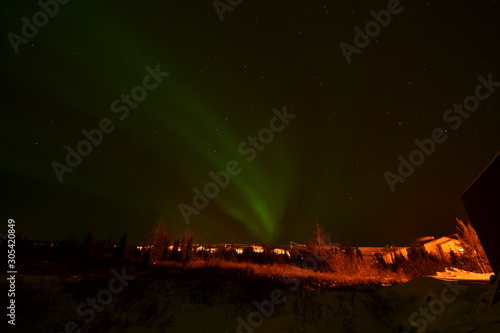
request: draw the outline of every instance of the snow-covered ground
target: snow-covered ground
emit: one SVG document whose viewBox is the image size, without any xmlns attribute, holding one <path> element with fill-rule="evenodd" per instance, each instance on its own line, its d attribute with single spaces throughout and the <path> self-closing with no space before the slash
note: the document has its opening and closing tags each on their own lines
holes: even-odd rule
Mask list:
<svg viewBox="0 0 500 333">
<path fill-rule="evenodd" d="M 491 290 L 490 277 L 491 273 L 481 274 L 460 270 L 453 268 L 448 268 L 443 272 L 439 272 L 433 276 L 417 278 L 401 285 L 387 288 L 399 294 L 404 298 L 414 300 L 402 308 L 395 316 L 395 322 L 402 321 L 404 330 L 399 332 L 447 332 L 452 333 L 465 332 L 500 332 L 500 302 L 488 308 L 486 296 Z"/>
<path fill-rule="evenodd" d="M 466 271 L 455 268 L 448 268 L 443 272 L 439 272 L 435 275 L 429 276 L 441 280 L 446 280 L 450 281 L 457 280 L 466 280 L 485 281 L 489 281 L 492 273 L 487 273 L 483 274 Z"/>
</svg>

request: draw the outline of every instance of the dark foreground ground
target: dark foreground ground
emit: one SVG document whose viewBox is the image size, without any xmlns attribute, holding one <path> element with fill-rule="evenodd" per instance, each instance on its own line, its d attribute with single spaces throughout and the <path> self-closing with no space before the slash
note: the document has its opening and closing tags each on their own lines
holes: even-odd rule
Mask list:
<svg viewBox="0 0 500 333">
<path fill-rule="evenodd" d="M 417 326 L 426 332 L 457 331 L 456 325 L 468 332 L 499 332 L 500 312 L 498 307 L 485 318 L 470 318 L 465 323 L 463 318 L 471 313 L 478 297 L 490 287 L 486 282 L 446 282 L 430 278 L 418 278 L 402 284 L 391 286 L 334 284 L 327 286 L 318 284 L 309 278 L 266 276 L 256 276 L 243 269 L 212 267 L 184 268 L 180 265 L 147 269 L 126 266 L 73 267 L 63 264 L 41 263 L 28 274 L 18 274 L 16 284 L 16 326 L 7 326 L 7 332 L 82 332 L 236 332 L 242 333 L 259 332 L 405 332 L 417 332 Z M 7 291 L 6 276 L 0 275 L 1 289 Z"/>
</svg>

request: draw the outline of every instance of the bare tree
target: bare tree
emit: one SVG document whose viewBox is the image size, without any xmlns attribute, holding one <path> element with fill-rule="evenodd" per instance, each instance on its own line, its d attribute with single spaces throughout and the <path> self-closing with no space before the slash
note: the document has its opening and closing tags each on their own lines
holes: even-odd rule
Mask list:
<svg viewBox="0 0 500 333">
<path fill-rule="evenodd" d="M 312 236 L 309 239 L 308 244 L 308 248 L 309 250 L 318 254 L 322 254 L 323 250 L 324 250 L 325 246 L 330 244 L 330 235 L 326 234 L 324 226 L 318 222 L 317 217 L 315 220 L 315 228 L 312 232 Z"/>
<path fill-rule="evenodd" d="M 458 231 L 455 235 L 460 242 L 463 249 L 462 257 L 465 258 L 471 268 L 481 271 L 484 273 L 493 271 L 492 269 L 482 245 L 478 236 L 473 226 L 469 223 L 465 224 L 462 220 L 456 218 L 457 222 L 457 231 Z"/>
<path fill-rule="evenodd" d="M 165 260 L 167 251 L 170 244 L 170 238 L 166 230 L 165 225 L 163 221 L 163 217 L 159 217 L 161 218 L 156 222 L 151 231 L 148 235 L 146 241 L 146 246 L 149 246 L 149 261 L 153 264 L 157 263 L 161 260 Z"/>
</svg>

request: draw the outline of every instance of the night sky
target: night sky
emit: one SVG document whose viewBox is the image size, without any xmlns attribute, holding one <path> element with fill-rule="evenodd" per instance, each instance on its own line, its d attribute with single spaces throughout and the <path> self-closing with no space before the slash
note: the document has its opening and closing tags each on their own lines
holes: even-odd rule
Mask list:
<svg viewBox="0 0 500 333">
<path fill-rule="evenodd" d="M 455 217 L 468 220 L 459 196 L 500 150 L 500 87 L 479 88 L 483 98 L 466 117 L 445 112 L 475 93 L 479 76 L 500 83 L 500 3 L 495 1 L 401 1 L 385 27 L 371 31 L 370 43 L 345 57 L 340 46 L 344 41 L 354 49 L 356 30 L 374 19 L 370 11 L 387 10 L 389 1 L 242 1 L 219 15 L 211 1 L 71 1 L 64 5 L 35 32 L 24 29 L 32 37 L 23 39 L 23 28 L 41 8 L 37 1 L 7 1 L 1 1 L 2 46 L 1 51 L 0 220 L 15 219 L 18 231 L 33 239 L 60 240 L 72 234 L 82 237 L 91 230 L 99 237 L 118 238 L 125 230 L 137 245 L 162 215 L 173 238 L 191 230 L 197 243 L 263 243 L 307 242 L 317 217 L 334 239 L 354 245 L 410 245 L 418 237 L 449 235 L 455 231 Z M 186 223 L 178 205 L 193 207 L 194 187 L 203 192 L 205 185 L 214 181 L 209 174 L 225 171 L 229 163 L 234 174 L 227 185 Z M 420 165 L 402 182 L 389 186 L 385 172 L 398 173 L 399 155 L 407 159 L 417 147 L 414 141 L 430 139 L 434 129 L 442 129 L 441 140 L 429 156 L 417 153 L 412 155 Z M 92 132 L 98 145 L 79 145 L 86 156 L 71 161 L 75 167 L 68 166 L 66 155 L 86 138 L 82 131 Z M 35 22 L 43 23 L 44 15 L 35 15 Z"/>
</svg>

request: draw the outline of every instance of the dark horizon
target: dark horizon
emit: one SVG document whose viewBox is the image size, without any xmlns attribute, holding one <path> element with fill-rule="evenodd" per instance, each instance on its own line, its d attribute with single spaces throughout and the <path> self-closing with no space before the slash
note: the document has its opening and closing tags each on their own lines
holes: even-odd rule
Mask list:
<svg viewBox="0 0 500 333">
<path fill-rule="evenodd" d="M 94 240 L 105 240 L 109 239 L 112 243 L 119 243 L 121 237 L 126 233 L 131 245 L 138 246 L 143 243 L 147 244 L 147 240 L 151 233 L 146 233 L 142 238 L 131 234 L 125 231 L 114 237 L 90 230 L 81 234 L 71 234 L 58 239 L 54 238 L 33 238 L 21 231 L 17 234 L 19 238 L 24 238 L 29 241 L 38 242 L 47 242 L 60 243 L 64 241 L 67 241 L 74 237 L 82 241 L 92 232 L 94 236 Z M 405 247 L 411 247 L 423 243 L 418 239 L 423 238 L 432 237 L 436 239 L 443 237 L 454 237 L 457 231 L 456 228 L 457 224 L 455 223 L 453 232 L 448 234 L 420 236 L 413 238 L 413 240 L 408 243 L 394 243 L 378 244 L 354 244 L 348 239 L 341 240 L 336 237 L 331 237 L 331 243 L 338 244 L 342 247 L 350 246 L 355 247 L 384 247 L 388 246 Z M 234 245 L 256 245 L 269 244 L 275 247 L 289 246 L 290 242 L 307 245 L 312 235 L 313 229 L 311 229 L 311 233 L 303 240 L 291 239 L 286 242 L 274 242 L 262 241 L 240 242 L 234 238 Z M 206 245 L 210 244 L 215 245 L 229 244 L 233 243 L 233 240 L 229 241 L 218 241 L 216 242 L 211 240 L 205 241 L 198 241 L 196 235 L 192 234 L 194 240 L 194 244 L 199 245 Z M 169 233 L 172 242 L 177 240 L 181 240 L 184 234 L 178 235 L 173 235 Z M 186 233 L 190 233 L 189 229 Z M 327 231 L 327 235 L 331 236 Z"/>
</svg>

